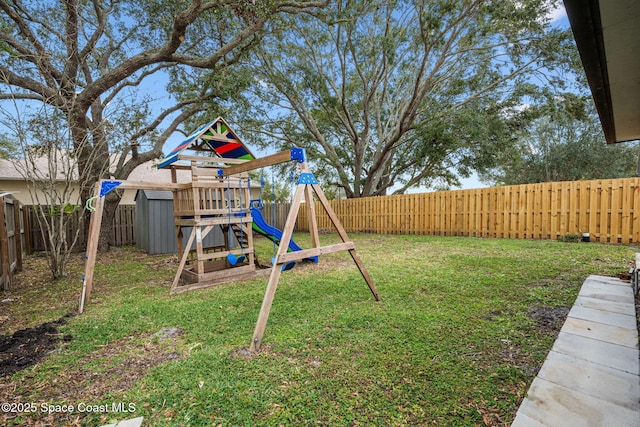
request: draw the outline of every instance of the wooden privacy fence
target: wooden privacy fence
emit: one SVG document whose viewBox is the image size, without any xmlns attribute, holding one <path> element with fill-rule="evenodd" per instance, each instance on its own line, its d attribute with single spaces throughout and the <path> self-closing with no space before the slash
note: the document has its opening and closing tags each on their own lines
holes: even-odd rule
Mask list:
<svg viewBox="0 0 640 427">
<path fill-rule="evenodd" d="M 291 202 L 279 202 L 274 204 L 267 202 L 263 206 L 262 214 L 265 220 L 268 224 L 273 226 L 281 230 L 284 229 L 288 213 L 291 207 Z"/>
<path fill-rule="evenodd" d="M 135 237 L 135 205 L 119 205 L 116 210 L 113 225 L 112 224 L 114 240 L 113 245 L 117 246 L 132 245 L 136 244 Z M 43 251 L 45 250 L 43 239 L 39 223 L 36 217 L 37 211 L 35 207 L 31 206 L 25 206 L 25 218 L 28 225 L 26 233 L 29 243 L 25 249 L 27 254 Z M 80 231 L 76 247 L 76 251 L 85 250 L 87 236 L 84 229 Z M 75 235 L 77 221 L 69 221 L 66 232 L 69 237 Z M 82 211 L 76 211 L 72 215 L 79 215 Z"/>
<path fill-rule="evenodd" d="M 14 273 L 22 270 L 22 258 L 23 238 L 24 230 L 22 216 L 22 207 L 18 201 L 5 195 L 5 197 L 0 197 L 0 289 L 9 291 L 12 287 L 13 277 Z"/>
<path fill-rule="evenodd" d="M 529 239 L 557 239 L 567 234 L 589 233 L 592 241 L 615 243 L 640 243 L 640 178 L 544 183 L 467 190 L 461 190 L 331 201 L 332 206 L 347 232 L 364 232 L 384 234 L 415 234 L 449 236 L 464 236 Z M 307 226 L 306 209 L 301 209 L 298 218 L 298 229 L 305 230 Z M 330 222 L 326 215 L 318 214 L 318 226 L 330 229 Z"/>
</svg>

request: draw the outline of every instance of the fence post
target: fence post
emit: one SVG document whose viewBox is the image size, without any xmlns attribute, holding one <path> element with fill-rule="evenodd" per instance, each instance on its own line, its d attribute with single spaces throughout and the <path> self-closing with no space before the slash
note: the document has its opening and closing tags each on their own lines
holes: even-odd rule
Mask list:
<svg viewBox="0 0 640 427">
<path fill-rule="evenodd" d="M 31 216 L 31 210 L 30 206 L 23 206 L 22 209 L 23 223 L 24 245 L 24 250 L 27 255 L 32 255 L 33 253 L 32 231 Z"/>
<path fill-rule="evenodd" d="M 6 201 L 5 197 L 0 197 L 0 265 L 2 274 L 1 279 L 2 290 L 11 290 L 11 269 L 9 256 L 8 239 L 6 215 Z"/>
<path fill-rule="evenodd" d="M 20 211 L 22 206 L 18 200 L 14 198 L 14 228 L 15 250 L 16 262 L 15 271 L 18 272 L 22 271 L 23 267 L 22 238 L 23 230 L 20 219 L 21 218 Z"/>
</svg>

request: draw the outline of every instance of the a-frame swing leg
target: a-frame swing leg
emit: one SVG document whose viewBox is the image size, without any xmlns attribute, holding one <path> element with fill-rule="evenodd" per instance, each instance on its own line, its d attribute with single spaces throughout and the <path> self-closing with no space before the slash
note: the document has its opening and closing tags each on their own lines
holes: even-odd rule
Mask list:
<svg viewBox="0 0 640 427">
<path fill-rule="evenodd" d="M 83 285 L 78 310 L 79 314 L 83 314 L 84 305 L 89 302 L 92 289 L 92 285 L 96 259 L 100 231 L 104 207 L 104 197 L 100 197 L 100 191 L 102 180 L 96 186 L 94 195 L 95 205 L 90 218 L 88 237 L 87 242 L 85 268 L 85 272 L 83 276 Z"/>
<path fill-rule="evenodd" d="M 304 185 L 298 185 L 285 225 L 272 268 L 267 287 L 254 332 L 252 341 L 250 345 L 250 351 L 254 352 L 260 349 L 262 339 L 267 322 L 274 297 L 282 270 L 283 263 L 279 260 L 281 255 L 286 253 L 292 236 L 293 230 L 301 201 L 304 194 Z"/>
<path fill-rule="evenodd" d="M 191 248 L 196 235 L 196 227 L 192 227 L 191 233 L 185 248 L 183 250 L 181 260 L 179 265 L 175 276 L 170 289 L 170 293 L 174 293 L 178 285 L 180 278 L 182 272 L 186 264 L 190 252 L 190 248 Z"/>
<path fill-rule="evenodd" d="M 259 351 L 280 276 L 283 263 L 281 259 L 287 252 L 288 246 L 293 234 L 293 230 L 302 199 L 306 195 L 308 207 L 313 201 L 311 189 L 313 189 L 344 243 L 351 243 L 347 245 L 350 255 L 367 284 L 375 299 L 379 301 L 380 297 L 374 283 L 356 251 L 349 239 L 347 234 L 318 184 L 298 184 L 278 249 L 267 287 L 250 347 L 251 352 Z M 319 246 L 317 223 L 315 219 L 315 210 L 311 210 L 309 218 L 314 220 L 310 227 L 312 242 L 317 251 L 315 255 L 332 252 L 338 250 L 336 245 L 323 248 Z M 306 165 L 302 164 L 301 171 L 306 172 Z"/>
<path fill-rule="evenodd" d="M 318 184 L 311 184 L 325 210 L 341 238 L 344 243 L 348 242 L 349 238 L 338 217 L 333 210 L 329 202 Z M 362 276 L 366 282 L 376 301 L 380 301 L 380 297 L 374 283 L 356 251 L 354 248 L 348 250 L 352 259 L 358 268 Z"/>
</svg>

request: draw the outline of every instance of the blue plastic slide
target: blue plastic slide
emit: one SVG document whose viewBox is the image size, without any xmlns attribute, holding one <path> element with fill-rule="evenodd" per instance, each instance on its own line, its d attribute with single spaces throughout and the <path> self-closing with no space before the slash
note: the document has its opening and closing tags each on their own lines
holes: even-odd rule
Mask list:
<svg viewBox="0 0 640 427">
<path fill-rule="evenodd" d="M 282 231 L 270 225 L 265 221 L 260 209 L 253 207 L 250 208 L 253 219 L 252 228 L 258 233 L 266 237 L 276 244 L 279 244 L 282 237 Z M 288 247 L 288 251 L 301 251 L 302 249 L 291 239 Z M 306 258 L 316 263 L 318 262 L 318 256 Z"/>
</svg>

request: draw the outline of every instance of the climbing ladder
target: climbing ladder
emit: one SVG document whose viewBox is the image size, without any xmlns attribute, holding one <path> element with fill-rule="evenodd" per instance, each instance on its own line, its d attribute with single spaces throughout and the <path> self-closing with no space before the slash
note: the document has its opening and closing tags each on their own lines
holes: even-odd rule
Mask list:
<svg viewBox="0 0 640 427">
<path fill-rule="evenodd" d="M 229 237 L 229 230 L 230 230 L 239 246 L 241 250 L 249 247 L 249 240 L 247 232 L 244 230 L 240 224 L 233 223 L 222 227 L 223 231 L 225 234 L 226 247 L 230 247 L 232 243 L 227 241 Z"/>
</svg>

